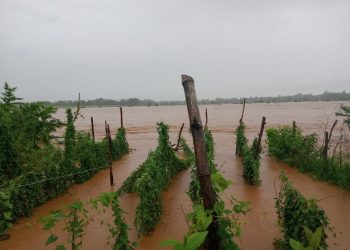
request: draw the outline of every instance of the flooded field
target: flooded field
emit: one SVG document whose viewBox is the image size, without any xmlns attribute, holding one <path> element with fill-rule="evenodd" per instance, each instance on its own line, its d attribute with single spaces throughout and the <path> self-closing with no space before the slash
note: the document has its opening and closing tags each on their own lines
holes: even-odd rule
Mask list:
<svg viewBox="0 0 350 250">
<path fill-rule="evenodd" d="M 328 237 L 329 249 L 337 249 L 342 250 L 349 249 L 350 241 L 350 193 L 330 184 L 314 180 L 308 176 L 278 162 L 264 154 L 261 166 L 261 173 L 262 185 L 257 187 L 246 185 L 243 180 L 241 160 L 235 156 L 235 138 L 234 131 L 238 125 L 239 118 L 241 113 L 241 105 L 209 105 L 200 107 L 204 119 L 204 110 L 208 107 L 209 121 L 209 127 L 212 131 L 215 140 L 216 160 L 219 168 L 226 178 L 232 180 L 236 183 L 224 194 L 224 198 L 227 202 L 232 194 L 239 199 L 251 202 L 251 212 L 241 220 L 245 221 L 242 237 L 239 243 L 243 249 L 273 249 L 273 241 L 279 237 L 279 232 L 274 204 L 275 191 L 274 181 L 282 169 L 299 190 L 307 197 L 320 199 L 319 204 L 326 212 L 330 220 L 330 224 L 337 234 L 336 238 Z M 114 177 L 116 184 L 114 190 L 119 188 L 124 179 L 147 158 L 149 151 L 154 148 L 157 142 L 156 123 L 162 121 L 170 125 L 170 139 L 174 144 L 182 122 L 185 122 L 184 135 L 188 142 L 192 142 L 189 132 L 187 110 L 185 106 L 174 106 L 172 107 L 142 107 L 124 108 L 124 124 L 126 128 L 129 145 L 133 149 L 131 153 L 113 164 Z M 138 249 L 148 250 L 161 249 L 158 244 L 166 239 L 176 239 L 181 240 L 188 228 L 183 213 L 191 211 L 191 202 L 185 193 L 188 189 L 190 171 L 186 170 L 176 176 L 167 190 L 163 193 L 164 209 L 161 221 L 149 236 L 138 238 L 133 225 L 135 211 L 139 198 L 133 194 L 125 195 L 121 200 L 122 208 L 127 212 L 126 219 L 130 227 L 130 239 L 140 242 Z M 316 102 L 312 103 L 247 104 L 244 119 L 247 126 L 247 135 L 250 139 L 258 133 L 262 116 L 266 117 L 267 127 L 280 125 L 291 124 L 294 119 L 297 125 L 306 133 L 315 132 L 321 134 L 325 125 L 330 127 L 335 118 L 334 114 L 338 109 L 341 103 L 333 102 Z M 9 232 L 11 236 L 10 240 L 0 242 L 0 249 L 12 250 L 23 249 L 31 250 L 52 249 L 44 245 L 49 233 L 43 230 L 38 219 L 53 210 L 61 209 L 74 200 L 78 199 L 85 200 L 95 197 L 101 192 L 110 191 L 108 170 L 103 170 L 90 180 L 81 185 L 75 185 L 65 194 L 36 209 L 31 217 L 20 219 Z M 119 124 L 119 108 L 83 108 L 81 113 L 85 116 L 76 122 L 77 130 L 90 130 L 90 117 L 94 116 L 97 139 L 104 137 L 104 124 L 105 120 L 109 123 L 114 134 Z M 83 243 L 83 249 L 110 249 L 108 242 L 109 233 L 107 227 L 100 224 L 101 219 L 107 221 L 112 219 L 111 214 L 107 213 L 94 216 L 90 222 Z M 58 235 L 60 240 L 64 240 L 66 236 L 60 230 L 64 225 L 59 225 L 55 231 Z M 57 117 L 65 119 L 64 110 L 58 110 Z M 63 130 L 57 133 L 62 134 Z"/>
</svg>

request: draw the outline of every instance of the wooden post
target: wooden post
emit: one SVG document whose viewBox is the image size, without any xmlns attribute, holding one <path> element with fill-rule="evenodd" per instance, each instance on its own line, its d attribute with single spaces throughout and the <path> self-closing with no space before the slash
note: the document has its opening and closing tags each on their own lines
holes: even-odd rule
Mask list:
<svg viewBox="0 0 350 250">
<path fill-rule="evenodd" d="M 195 89 L 194 81 L 192 77 L 186 75 L 182 75 L 182 84 L 184 89 L 188 111 L 191 130 L 193 138 L 196 159 L 196 163 L 197 175 L 199 180 L 204 207 L 206 210 L 210 210 L 214 208 L 215 202 L 215 196 L 212 188 L 211 177 L 205 145 L 204 139 L 203 128 L 198 107 L 196 94 Z M 208 235 L 206 240 L 204 244 L 204 249 L 209 250 L 214 250 L 219 249 L 219 242 L 220 240 L 217 234 L 218 226 L 219 226 L 214 213 L 213 217 L 213 221 L 208 228 Z"/>
<path fill-rule="evenodd" d="M 114 186 L 114 181 L 112 167 L 113 162 L 112 153 L 112 140 L 110 132 L 109 126 L 106 122 L 105 128 L 106 134 L 106 139 L 108 143 L 108 156 L 109 160 L 110 184 L 112 186 Z"/>
<path fill-rule="evenodd" d="M 95 137 L 94 124 L 93 117 L 91 117 L 91 123 L 92 137 L 94 144 L 95 142 Z"/>
<path fill-rule="evenodd" d="M 123 128 L 123 110 L 121 106 L 120 108 L 120 116 L 121 128 Z"/>
<path fill-rule="evenodd" d="M 243 106 L 241 117 L 239 121 L 241 125 L 241 123 L 242 123 L 245 110 L 246 99 L 244 97 Z"/>
<path fill-rule="evenodd" d="M 296 123 L 297 122 L 293 121 L 293 136 L 295 136 L 296 132 Z"/>
<path fill-rule="evenodd" d="M 184 124 L 183 122 L 179 132 L 176 146 L 174 150 L 177 151 L 179 149 L 181 137 L 182 131 L 184 127 L 185 122 Z"/>
<path fill-rule="evenodd" d="M 258 158 L 260 150 L 262 137 L 265 125 L 266 125 L 266 119 L 263 115 L 262 120 L 260 131 L 258 138 L 258 142 L 255 154 L 255 157 Z"/>
<path fill-rule="evenodd" d="M 205 113 L 206 117 L 205 128 L 207 128 L 208 124 L 208 114 L 207 109 L 206 107 L 206 112 Z"/>
</svg>

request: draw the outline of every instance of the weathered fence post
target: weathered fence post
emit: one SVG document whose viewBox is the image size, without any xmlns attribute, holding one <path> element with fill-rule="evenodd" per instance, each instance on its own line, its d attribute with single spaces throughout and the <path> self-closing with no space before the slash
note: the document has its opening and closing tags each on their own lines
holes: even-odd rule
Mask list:
<svg viewBox="0 0 350 250">
<path fill-rule="evenodd" d="M 194 81 L 192 77 L 186 75 L 182 75 L 182 84 L 184 89 L 188 111 L 191 131 L 192 133 L 195 152 L 196 162 L 197 175 L 199 180 L 203 201 L 204 207 L 206 210 L 210 210 L 214 208 L 215 202 L 215 196 L 212 188 L 211 177 L 205 145 L 204 139 L 203 128 L 198 107 L 196 94 L 195 90 Z M 219 242 L 220 240 L 217 234 L 218 227 L 218 223 L 215 218 L 215 214 L 213 214 L 213 221 L 208 229 L 208 235 L 203 247 L 207 250 L 214 250 L 219 249 Z"/>
<path fill-rule="evenodd" d="M 266 125 L 266 119 L 263 115 L 262 120 L 260 131 L 258 138 L 257 149 L 256 147 L 255 157 L 258 158 L 260 150 L 262 137 L 265 125 Z"/>
<path fill-rule="evenodd" d="M 205 128 L 207 128 L 208 124 L 208 112 L 206 107 L 206 112 L 205 113 L 206 117 Z"/>
<path fill-rule="evenodd" d="M 293 121 L 293 136 L 297 135 L 296 134 L 296 123 L 297 122 Z"/>
<path fill-rule="evenodd" d="M 109 126 L 106 121 L 105 124 L 106 139 L 108 144 L 108 154 L 110 178 L 110 185 L 113 186 L 114 186 L 114 180 L 112 168 L 113 161 L 112 152 L 113 148 L 111 135 L 110 132 Z"/>
<path fill-rule="evenodd" d="M 95 142 L 95 136 L 94 125 L 94 121 L 92 116 L 91 119 L 91 123 L 92 137 L 94 144 Z"/>
<path fill-rule="evenodd" d="M 120 116 L 121 128 L 123 128 L 123 109 L 124 108 L 120 107 Z"/>
<path fill-rule="evenodd" d="M 244 97 L 243 103 L 243 107 L 241 117 L 239 121 L 241 125 L 241 123 L 242 123 L 245 110 L 246 99 Z"/>
<path fill-rule="evenodd" d="M 177 140 L 177 142 L 176 146 L 174 150 L 177 151 L 179 149 L 181 138 L 182 131 L 184 127 L 185 122 L 184 124 L 183 122 L 179 132 Z"/>
</svg>

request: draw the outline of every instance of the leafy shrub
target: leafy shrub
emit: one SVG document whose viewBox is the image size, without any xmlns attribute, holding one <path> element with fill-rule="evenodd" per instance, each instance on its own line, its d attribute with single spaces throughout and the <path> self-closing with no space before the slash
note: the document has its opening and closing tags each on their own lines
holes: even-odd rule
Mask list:
<svg viewBox="0 0 350 250">
<path fill-rule="evenodd" d="M 245 124 L 241 121 L 240 124 L 236 130 L 236 154 L 242 157 L 243 163 L 243 176 L 249 185 L 258 185 L 261 183 L 260 174 L 260 168 L 261 154 L 262 150 L 260 144 L 257 150 L 258 145 L 258 141 L 255 137 L 251 147 L 248 144 L 248 140 L 245 134 Z"/>
<path fill-rule="evenodd" d="M 316 134 L 303 135 L 299 129 L 294 129 L 290 126 L 284 126 L 282 127 L 266 129 L 269 154 L 281 161 L 286 163 L 290 166 L 294 167 L 303 172 L 310 172 L 315 177 L 322 180 L 325 180 L 343 187 L 348 188 L 350 187 L 350 163 L 341 161 L 341 160 L 335 157 L 329 159 L 325 159 L 320 155 L 321 150 L 317 144 L 317 138 Z"/>
<path fill-rule="evenodd" d="M 170 145 L 168 131 L 169 127 L 162 122 L 158 124 L 158 144 L 155 150 L 149 153 L 148 158 L 135 170 L 131 174 L 123 183 L 118 192 L 120 194 L 132 192 L 136 192 L 140 198 L 140 202 L 136 210 L 135 224 L 139 234 L 147 234 L 152 230 L 160 219 L 162 208 L 162 202 L 161 191 L 167 187 L 172 177 L 174 177 L 178 172 L 187 168 L 187 161 L 179 159 Z"/>
<path fill-rule="evenodd" d="M 318 207 L 315 199 L 307 199 L 298 191 L 294 188 L 286 176 L 282 173 L 280 176 L 281 184 L 281 189 L 278 195 L 275 199 L 275 206 L 277 210 L 278 222 L 282 229 L 282 238 L 277 244 L 283 249 L 292 249 L 288 240 L 293 239 L 300 242 L 302 244 L 306 244 L 308 243 L 306 235 L 304 233 L 304 227 L 306 227 L 313 231 L 314 231 L 319 227 L 326 229 L 329 223 L 325 211 Z M 327 236 L 325 232 L 321 235 L 320 246 L 326 249 L 327 245 L 326 240 Z"/>
</svg>

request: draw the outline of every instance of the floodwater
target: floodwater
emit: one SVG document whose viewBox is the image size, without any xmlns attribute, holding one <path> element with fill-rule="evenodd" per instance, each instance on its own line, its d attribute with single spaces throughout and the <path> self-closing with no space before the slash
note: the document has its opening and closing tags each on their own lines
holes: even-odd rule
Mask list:
<svg viewBox="0 0 350 250">
<path fill-rule="evenodd" d="M 337 234 L 336 239 L 330 236 L 328 240 L 329 249 L 349 250 L 350 240 L 350 192 L 327 183 L 314 180 L 310 177 L 280 163 L 275 161 L 264 153 L 261 166 L 261 186 L 256 187 L 245 184 L 242 175 L 242 165 L 240 159 L 235 156 L 235 138 L 234 131 L 237 126 L 241 111 L 241 105 L 209 105 L 200 107 L 203 120 L 205 108 L 208 108 L 209 120 L 209 128 L 212 130 L 216 146 L 216 161 L 221 171 L 225 177 L 236 182 L 223 195 L 228 205 L 231 195 L 241 200 L 245 200 L 251 203 L 251 211 L 248 215 L 240 218 L 244 222 L 241 239 L 237 240 L 243 249 L 273 249 L 273 241 L 279 237 L 279 231 L 274 204 L 275 191 L 274 181 L 282 169 L 299 190 L 307 197 L 320 199 L 319 204 L 326 212 L 332 226 Z M 113 169 L 116 185 L 113 189 L 109 185 L 109 170 L 103 170 L 90 180 L 83 184 L 75 185 L 65 194 L 36 209 L 30 218 L 21 218 L 8 233 L 12 236 L 10 240 L 0 241 L 0 249 L 7 249 L 11 250 L 24 249 L 29 250 L 54 249 L 44 245 L 49 233 L 43 230 L 38 220 L 53 210 L 61 209 L 74 200 L 79 199 L 84 201 L 97 196 L 102 192 L 116 190 L 125 178 L 146 159 L 149 151 L 154 148 L 157 142 L 156 123 L 162 121 L 170 125 L 170 139 L 174 144 L 182 122 L 186 124 L 183 134 L 191 145 L 191 138 L 189 134 L 187 110 L 185 106 L 174 106 L 170 107 L 140 107 L 124 108 L 124 125 L 127 131 L 127 139 L 133 151 L 128 155 L 113 163 Z M 188 189 L 189 177 L 189 169 L 178 174 L 172 181 L 168 189 L 163 192 L 164 208 L 161 221 L 150 235 L 138 238 L 133 225 L 134 214 L 138 203 L 138 197 L 134 194 L 127 194 L 121 200 L 121 206 L 127 212 L 126 219 L 131 229 L 129 233 L 130 239 L 140 242 L 138 248 L 143 250 L 162 249 L 159 245 L 163 240 L 170 239 L 181 240 L 188 227 L 184 215 L 191 211 L 191 202 L 185 193 Z M 297 125 L 305 132 L 316 132 L 321 134 L 325 126 L 330 127 L 335 119 L 334 114 L 341 104 L 337 102 L 315 102 L 313 103 L 251 104 L 247 104 L 244 119 L 247 126 L 247 134 L 250 139 L 258 133 L 262 116 L 266 116 L 267 126 L 291 124 L 294 119 Z M 78 130 L 90 130 L 90 116 L 94 117 L 97 138 L 102 138 L 104 134 L 104 123 L 106 119 L 114 132 L 119 125 L 119 108 L 83 108 L 81 111 L 85 118 L 81 118 L 75 123 Z M 87 250 L 100 249 L 112 249 L 108 244 L 109 231 L 105 225 L 100 225 L 101 220 L 113 222 L 112 214 L 108 211 L 104 214 L 93 214 L 83 240 L 83 249 Z M 64 241 L 66 236 L 61 230 L 64 226 L 60 224 L 52 231 L 58 235 L 60 243 Z M 58 110 L 57 117 L 64 119 L 64 110 Z M 337 126 L 334 133 L 335 139 L 339 130 Z M 343 104 L 350 105 L 349 101 Z"/>
</svg>

